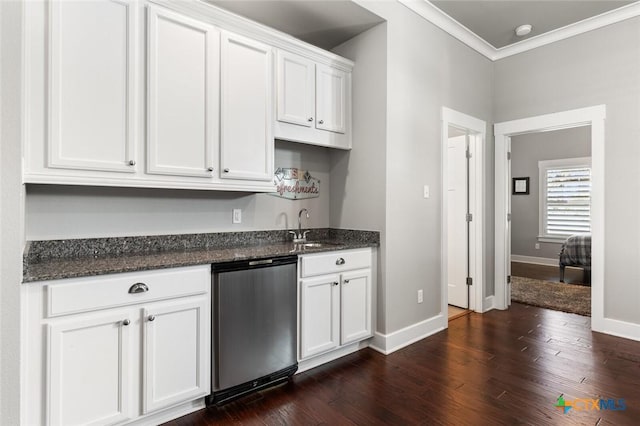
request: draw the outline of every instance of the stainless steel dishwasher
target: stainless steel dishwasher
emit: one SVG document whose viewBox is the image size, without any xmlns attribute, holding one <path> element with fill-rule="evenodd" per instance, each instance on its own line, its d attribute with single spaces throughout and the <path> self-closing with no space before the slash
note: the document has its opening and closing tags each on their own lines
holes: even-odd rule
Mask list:
<svg viewBox="0 0 640 426">
<path fill-rule="evenodd" d="M 297 371 L 297 275 L 296 271 L 297 255 L 251 261 L 238 261 L 213 265 L 212 332 L 212 393 L 206 402 L 219 404 L 247 393 L 288 380 Z"/>
</svg>

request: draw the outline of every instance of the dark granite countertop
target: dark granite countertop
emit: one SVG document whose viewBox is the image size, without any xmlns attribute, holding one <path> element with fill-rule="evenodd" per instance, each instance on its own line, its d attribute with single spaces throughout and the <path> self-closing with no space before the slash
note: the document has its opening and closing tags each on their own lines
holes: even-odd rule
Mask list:
<svg viewBox="0 0 640 426">
<path fill-rule="evenodd" d="M 39 281 L 176 267 L 232 261 L 304 254 L 369 247 L 377 247 L 379 243 L 379 233 L 374 231 L 364 231 L 329 229 L 311 230 L 309 241 L 323 242 L 320 247 L 307 247 L 287 241 L 287 233 L 282 231 L 268 231 L 135 237 L 42 241 L 34 241 L 29 243 L 25 252 L 23 278 L 24 283 Z"/>
</svg>

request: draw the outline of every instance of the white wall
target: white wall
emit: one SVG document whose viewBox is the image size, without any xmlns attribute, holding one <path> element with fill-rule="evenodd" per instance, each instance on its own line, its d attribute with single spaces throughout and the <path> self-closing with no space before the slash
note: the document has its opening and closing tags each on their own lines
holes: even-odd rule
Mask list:
<svg viewBox="0 0 640 426">
<path fill-rule="evenodd" d="M 353 150 L 349 151 L 332 150 L 331 155 L 331 192 L 330 223 L 332 227 L 381 231 L 381 245 L 378 251 L 377 300 L 377 330 L 385 330 L 385 283 L 384 278 L 386 245 L 385 226 L 386 210 L 386 143 L 387 31 L 386 24 L 380 24 L 334 49 L 335 53 L 353 60 L 356 64 L 353 73 Z"/>
<path fill-rule="evenodd" d="M 27 189 L 26 218 L 27 240 L 33 240 L 196 233 L 280 229 L 292 229 L 296 227 L 298 211 L 304 207 L 309 210 L 310 219 L 303 218 L 302 227 L 320 228 L 329 226 L 330 184 L 330 162 L 328 149 L 289 142 L 278 141 L 276 145 L 275 166 L 308 169 L 314 177 L 320 179 L 320 197 L 304 200 L 287 200 L 272 195 L 234 192 L 67 186 L 29 185 Z M 242 208 L 242 224 L 232 224 L 232 212 L 234 208 Z"/>
<path fill-rule="evenodd" d="M 607 109 L 605 129 L 605 275 L 604 281 L 605 317 L 640 324 L 640 261 L 640 222 L 635 219 L 635 214 L 640 208 L 640 169 L 637 162 L 640 157 L 640 44 L 640 17 L 631 19 L 504 59 L 495 62 L 495 83 L 494 112 L 495 122 L 499 122 L 601 104 L 605 104 Z"/>
<path fill-rule="evenodd" d="M 19 425 L 20 381 L 20 284 L 22 280 L 22 252 L 24 245 L 23 218 L 24 192 L 21 183 L 21 80 L 22 76 L 21 59 L 22 2 L 0 2 L 0 233 L 0 406 L 0 425 Z"/>
<path fill-rule="evenodd" d="M 441 107 L 445 106 L 492 123 L 492 63 L 397 2 L 357 2 L 387 21 L 387 81 L 386 170 L 385 233 L 384 248 L 386 252 L 384 285 L 385 307 L 385 323 L 380 332 L 389 333 L 434 317 L 440 313 L 441 287 L 440 275 L 441 247 L 441 145 Z M 424 183 L 431 186 L 431 199 L 424 199 L 421 194 Z M 366 180 L 375 177 L 379 170 L 371 167 L 361 179 Z M 485 217 L 493 219 L 492 198 L 485 207 Z M 417 304 L 417 289 L 424 289 L 425 303 Z M 492 224 L 487 220 L 486 231 L 491 236 Z M 491 140 L 487 147 L 488 154 L 493 152 Z M 487 263 L 485 271 L 493 271 L 492 264 Z M 493 250 L 491 243 L 487 241 L 487 249 Z M 487 170 L 493 170 L 492 164 L 487 163 Z M 492 282 L 492 276 L 486 278 L 485 282 Z M 491 189 L 492 179 L 486 186 Z M 493 156 L 485 155 L 489 162 Z"/>
<path fill-rule="evenodd" d="M 511 138 L 511 167 L 512 177 L 529 177 L 529 194 L 511 195 L 511 255 L 540 257 L 553 260 L 557 263 L 562 242 L 538 242 L 540 209 L 539 204 L 539 161 L 569 158 L 591 157 L 591 126 L 581 127 L 520 135 Z M 540 243 L 540 249 L 535 249 L 535 243 Z"/>
</svg>

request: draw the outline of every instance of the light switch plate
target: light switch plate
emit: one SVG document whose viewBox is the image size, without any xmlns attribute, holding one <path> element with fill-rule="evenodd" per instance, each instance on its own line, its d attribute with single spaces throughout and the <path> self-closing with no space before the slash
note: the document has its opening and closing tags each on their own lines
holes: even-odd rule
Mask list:
<svg viewBox="0 0 640 426">
<path fill-rule="evenodd" d="M 430 190 L 428 185 L 424 185 L 424 198 L 429 198 L 430 196 Z"/>
<path fill-rule="evenodd" d="M 233 216 L 232 221 L 234 224 L 238 224 L 242 222 L 242 218 L 241 209 L 233 209 Z"/>
</svg>

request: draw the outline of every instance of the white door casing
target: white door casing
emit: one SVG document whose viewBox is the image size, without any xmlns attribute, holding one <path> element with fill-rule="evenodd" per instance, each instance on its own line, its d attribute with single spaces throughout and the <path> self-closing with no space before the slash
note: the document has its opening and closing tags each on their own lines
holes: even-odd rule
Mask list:
<svg viewBox="0 0 640 426">
<path fill-rule="evenodd" d="M 466 131 L 469 135 L 469 148 L 471 155 L 469 163 L 469 210 L 473 217 L 469 227 L 469 276 L 474 280 L 471 288 L 469 302 L 470 309 L 479 312 L 483 312 L 491 308 L 491 298 L 484 298 L 484 229 L 483 222 L 484 218 L 485 188 L 484 165 L 486 130 L 486 122 L 446 107 L 442 107 L 442 133 L 441 137 L 442 155 L 441 163 L 442 181 L 442 219 L 441 254 L 442 258 L 441 267 L 441 312 L 445 313 L 442 317 L 442 327 L 447 327 L 448 284 L 448 193 L 449 179 L 447 170 L 448 158 L 448 130 L 450 126 Z"/>
<path fill-rule="evenodd" d="M 507 279 L 510 269 L 510 230 L 508 220 L 510 195 L 509 188 L 510 165 L 507 156 L 510 146 L 510 137 L 519 134 L 581 126 L 591 126 L 592 179 L 591 200 L 592 256 L 591 294 L 592 330 L 634 338 L 640 338 L 640 330 L 620 321 L 604 318 L 604 243 L 605 239 L 604 226 L 605 209 L 604 198 L 605 130 L 606 105 L 594 106 L 498 123 L 494 125 L 495 141 L 495 283 L 496 287 L 494 304 L 497 309 L 506 309 L 511 301 Z"/>
<path fill-rule="evenodd" d="M 467 139 L 466 135 L 449 138 L 447 148 L 447 171 L 448 181 L 447 196 L 448 204 L 447 208 L 448 234 L 448 304 L 464 308 L 469 308 L 468 291 L 466 280 L 467 276 L 468 246 L 467 223 L 466 219 L 467 209 L 467 161 L 466 157 Z"/>
</svg>

